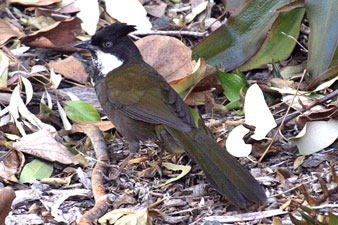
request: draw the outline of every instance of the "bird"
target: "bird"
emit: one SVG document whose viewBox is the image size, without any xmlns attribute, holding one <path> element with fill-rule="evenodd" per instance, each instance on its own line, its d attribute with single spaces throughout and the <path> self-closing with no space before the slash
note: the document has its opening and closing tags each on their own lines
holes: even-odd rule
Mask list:
<svg viewBox="0 0 338 225">
<path fill-rule="evenodd" d="M 104 111 L 117 130 L 129 144 L 129 155 L 127 159 L 139 150 L 141 142 L 149 140 L 154 141 L 163 150 L 174 151 L 174 149 L 183 149 L 200 167 L 213 187 L 234 205 L 241 209 L 245 208 L 254 203 L 263 204 L 267 199 L 263 188 L 247 169 L 242 165 L 199 126 L 196 125 L 189 107 L 179 95 L 157 71 L 144 61 L 138 48 L 127 34 L 136 30 L 134 25 L 116 22 L 98 30 L 89 40 L 76 43 L 74 47 L 91 52 L 94 68 L 92 76 L 97 97 Z M 124 160 L 120 168 L 127 164 Z"/>
</svg>

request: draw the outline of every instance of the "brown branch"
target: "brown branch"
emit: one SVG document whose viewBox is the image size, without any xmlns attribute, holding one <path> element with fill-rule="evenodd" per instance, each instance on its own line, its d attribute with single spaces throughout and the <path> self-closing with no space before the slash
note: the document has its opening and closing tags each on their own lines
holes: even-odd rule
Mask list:
<svg viewBox="0 0 338 225">
<path fill-rule="evenodd" d="M 305 108 L 298 111 L 292 114 L 286 116 L 285 119 L 285 123 L 291 120 L 307 111 L 316 106 L 322 104 L 327 101 L 337 96 L 338 96 L 338 90 L 336 90 L 334 91 L 320 99 L 315 101 L 309 105 Z M 283 121 L 284 120 L 278 119 L 280 120 L 276 121 L 276 122 L 279 127 Z"/>
<path fill-rule="evenodd" d="M 133 35 L 139 36 L 154 35 L 162 35 L 179 36 L 188 36 L 201 37 L 205 37 L 207 34 L 207 32 L 202 32 L 184 31 L 151 31 L 143 32 L 137 31 L 130 34 Z"/>
<path fill-rule="evenodd" d="M 95 206 L 84 214 L 79 220 L 78 224 L 85 225 L 93 224 L 94 220 L 102 216 L 106 213 L 111 202 L 111 195 L 105 193 L 104 180 L 104 175 L 107 171 L 107 167 L 105 166 L 109 164 L 109 157 L 106 148 L 106 144 L 102 134 L 96 126 L 92 125 L 88 125 L 83 128 L 85 132 L 90 139 L 93 145 L 96 156 L 98 161 L 95 166 L 93 170 L 92 177 L 92 185 L 93 193 L 95 200 Z"/>
</svg>

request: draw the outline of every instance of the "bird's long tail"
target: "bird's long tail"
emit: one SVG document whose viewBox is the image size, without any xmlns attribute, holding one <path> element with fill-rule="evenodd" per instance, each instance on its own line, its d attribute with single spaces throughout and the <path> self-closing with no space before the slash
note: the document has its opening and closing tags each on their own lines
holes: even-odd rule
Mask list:
<svg viewBox="0 0 338 225">
<path fill-rule="evenodd" d="M 266 201 L 266 196 L 262 187 L 244 166 L 243 166 L 223 148 L 215 142 L 212 137 L 208 136 L 197 129 L 194 129 L 190 132 L 182 132 L 170 127 L 165 126 L 165 129 L 175 141 L 177 145 L 181 146 L 192 159 L 201 167 L 209 181 L 217 190 L 219 192 L 224 195 L 234 204 L 240 208 L 246 208 L 250 202 L 257 203 L 262 203 Z"/>
</svg>

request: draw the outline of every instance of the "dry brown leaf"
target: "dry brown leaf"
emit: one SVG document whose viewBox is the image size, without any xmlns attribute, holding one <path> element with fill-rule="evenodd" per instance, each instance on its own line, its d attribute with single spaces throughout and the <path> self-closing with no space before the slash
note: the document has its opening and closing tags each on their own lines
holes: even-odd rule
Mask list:
<svg viewBox="0 0 338 225">
<path fill-rule="evenodd" d="M 88 76 L 85 70 L 84 66 L 79 60 L 72 56 L 69 57 L 63 60 L 50 62 L 48 65 L 49 69 L 53 68 L 55 72 L 61 74 L 65 77 L 83 84 L 87 83 L 87 76 Z"/>
<path fill-rule="evenodd" d="M 153 167 L 149 167 L 141 171 L 137 172 L 137 177 L 147 178 L 151 178 L 155 176 L 157 169 L 158 168 Z"/>
<path fill-rule="evenodd" d="M 165 14 L 165 10 L 167 6 L 167 4 L 161 1 L 157 2 L 154 2 L 154 4 L 145 6 L 145 8 L 148 14 L 149 14 L 155 17 L 161 17 Z"/>
<path fill-rule="evenodd" d="M 190 75 L 192 73 L 195 66 L 196 62 L 191 60 L 192 51 L 179 40 L 176 38 L 167 36 L 151 35 L 141 39 L 136 42 L 137 47 L 139 48 L 142 55 L 145 61 L 153 67 L 169 82 L 182 79 L 183 78 Z"/>
<path fill-rule="evenodd" d="M 303 155 L 298 157 L 297 157 L 295 161 L 294 162 L 293 169 L 295 170 L 300 166 L 301 166 L 305 159 L 305 156 Z"/>
<path fill-rule="evenodd" d="M 45 129 L 43 129 L 33 133 L 25 136 L 20 139 L 20 141 L 14 143 L 13 148 L 19 151 L 36 156 L 40 158 L 45 159 L 49 161 L 56 161 L 63 164 L 79 164 L 78 160 L 68 150 L 65 146 L 56 141 L 51 132 Z"/>
<path fill-rule="evenodd" d="M 280 220 L 279 218 L 275 217 L 273 217 L 273 220 L 272 225 L 283 225 L 283 224 Z"/>
<path fill-rule="evenodd" d="M 0 225 L 5 224 L 5 219 L 11 209 L 11 205 L 13 201 L 16 196 L 14 190 L 10 187 L 6 187 L 2 189 L 0 189 Z"/>
<path fill-rule="evenodd" d="M 289 200 L 287 201 L 282 205 L 280 207 L 281 210 L 284 210 L 290 206 L 292 202 L 292 200 Z"/>
<path fill-rule="evenodd" d="M 206 101 L 206 97 L 205 95 L 209 93 L 203 92 L 191 92 L 185 99 L 185 103 L 191 106 L 194 106 L 205 105 Z"/>
<path fill-rule="evenodd" d="M 223 91 L 223 89 L 219 81 L 218 76 L 216 70 L 216 68 L 211 66 L 207 64 L 204 78 L 197 83 L 196 84 L 193 90 L 196 91 L 205 91 L 209 90 L 213 88 L 217 88 L 221 91 Z"/>
<path fill-rule="evenodd" d="M 283 182 L 287 179 L 290 178 L 290 175 L 288 171 L 282 168 L 278 168 L 276 171 L 276 175 L 278 180 L 280 181 L 278 182 Z"/>
<path fill-rule="evenodd" d="M 37 16 L 33 17 L 29 17 L 27 21 L 26 26 L 28 28 L 32 27 L 32 29 L 43 29 L 45 27 L 52 26 L 52 25 L 57 22 L 52 18 L 47 16 Z"/>
<path fill-rule="evenodd" d="M 25 160 L 25 159 L 22 153 L 21 152 L 13 151 L 6 156 L 4 160 L 0 162 L 0 177 L 12 182 L 19 182 L 15 175 L 21 168 L 21 164 L 23 164 Z"/>
<path fill-rule="evenodd" d="M 92 121 L 88 122 L 74 123 L 70 132 L 71 134 L 74 133 L 81 132 L 79 133 L 84 133 L 83 128 L 85 126 L 89 124 L 91 124 L 96 126 L 102 131 L 106 131 L 115 127 L 114 126 L 111 122 L 112 121 Z"/>
<path fill-rule="evenodd" d="M 137 203 L 136 199 L 132 196 L 125 193 L 122 193 L 124 194 L 118 196 L 116 200 L 114 201 L 113 205 L 115 209 L 121 208 L 122 205 L 133 205 Z"/>
<path fill-rule="evenodd" d="M 72 175 L 70 176 L 69 176 L 65 178 L 58 178 L 52 177 L 54 178 L 49 177 L 47 178 L 43 178 L 39 181 L 42 183 L 48 184 L 55 187 L 60 187 L 64 185 L 68 185 L 70 184 Z"/>
<path fill-rule="evenodd" d="M 270 81 L 272 87 L 275 87 L 283 89 L 284 88 L 289 88 L 294 89 L 295 87 L 296 86 L 294 81 L 281 79 L 282 78 L 272 78 Z"/>
<path fill-rule="evenodd" d="M 77 49 L 72 46 L 76 41 L 75 36 L 81 33 L 81 20 L 76 17 L 70 19 L 62 21 L 57 22 L 50 26 L 46 27 L 26 36 L 21 38 L 21 42 L 26 45 L 29 46 L 47 48 L 51 48 L 60 51 L 74 51 Z"/>
<path fill-rule="evenodd" d="M 284 95 L 282 101 L 287 105 L 291 105 L 291 102 L 292 104 L 292 106 L 291 107 L 296 110 L 301 110 L 305 107 L 311 105 L 316 100 L 307 96 L 296 96 L 294 100 L 294 101 L 293 100 L 294 96 L 292 95 Z M 325 107 L 321 105 L 317 105 L 307 110 L 306 113 L 307 114 L 315 112 L 320 112 L 324 110 L 325 108 Z"/>
<path fill-rule="evenodd" d="M 65 5 L 62 9 L 57 12 L 59 12 L 65 14 L 75 13 L 80 11 L 80 10 L 76 5 L 74 1 L 73 3 Z"/>
<path fill-rule="evenodd" d="M 110 224 L 128 225 L 133 224 L 152 225 L 151 217 L 149 214 L 149 210 L 146 208 L 136 210 L 128 208 L 122 208 L 120 209 L 116 209 L 112 211 L 107 213 L 102 217 L 98 220 L 100 224 L 106 224 L 109 220 L 109 224 Z"/>
<path fill-rule="evenodd" d="M 171 178 L 164 183 L 160 185 L 157 185 L 156 188 L 165 186 L 170 183 L 171 183 L 180 179 L 189 173 L 191 169 L 191 166 L 187 166 L 174 164 L 170 163 L 162 163 L 162 167 L 163 166 L 170 170 L 177 171 L 182 171 L 178 175 L 177 177 Z"/>
<path fill-rule="evenodd" d="M 23 35 L 23 33 L 16 27 L 6 20 L 4 19 L 0 19 L 0 46 L 4 45 L 9 39 L 14 38 L 22 37 Z"/>
<path fill-rule="evenodd" d="M 129 165 L 134 164 L 136 164 L 150 160 L 149 159 L 149 157 L 137 157 L 139 158 L 135 158 L 128 161 L 128 163 Z"/>
<path fill-rule="evenodd" d="M 14 4 L 28 5 L 33 6 L 46 6 L 51 5 L 55 3 L 61 2 L 61 0 L 9 0 L 9 3 Z"/>
<path fill-rule="evenodd" d="M 190 93 L 197 84 L 205 77 L 206 67 L 206 63 L 204 59 L 199 59 L 193 70 L 191 74 L 181 79 L 170 82 L 170 84 L 179 95 L 185 100 L 185 99 Z"/>
<path fill-rule="evenodd" d="M 309 113 L 308 115 L 305 114 L 300 116 L 298 120 L 298 123 L 302 126 L 304 126 L 307 122 L 316 121 L 326 121 L 330 119 L 333 119 L 338 120 L 338 106 L 337 106 L 330 108 L 321 110 L 321 111 Z"/>
</svg>

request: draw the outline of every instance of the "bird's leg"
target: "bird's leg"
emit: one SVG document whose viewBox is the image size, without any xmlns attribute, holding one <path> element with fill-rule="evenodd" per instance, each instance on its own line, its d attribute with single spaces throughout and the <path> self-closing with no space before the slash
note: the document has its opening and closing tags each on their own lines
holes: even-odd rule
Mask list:
<svg viewBox="0 0 338 225">
<path fill-rule="evenodd" d="M 165 149 L 164 144 L 160 141 L 156 141 L 158 142 L 154 142 L 159 146 L 160 150 L 160 154 L 159 152 L 157 163 L 160 168 L 162 164 L 162 158 L 165 151 Z"/>
<path fill-rule="evenodd" d="M 134 154 L 138 151 L 139 147 L 139 143 L 134 141 L 130 141 L 132 142 L 129 142 L 129 148 L 130 152 L 128 156 L 124 159 L 118 169 L 114 174 L 112 178 L 113 179 L 115 180 L 118 179 L 123 169 L 127 166 L 129 161 L 133 158 Z"/>
</svg>

